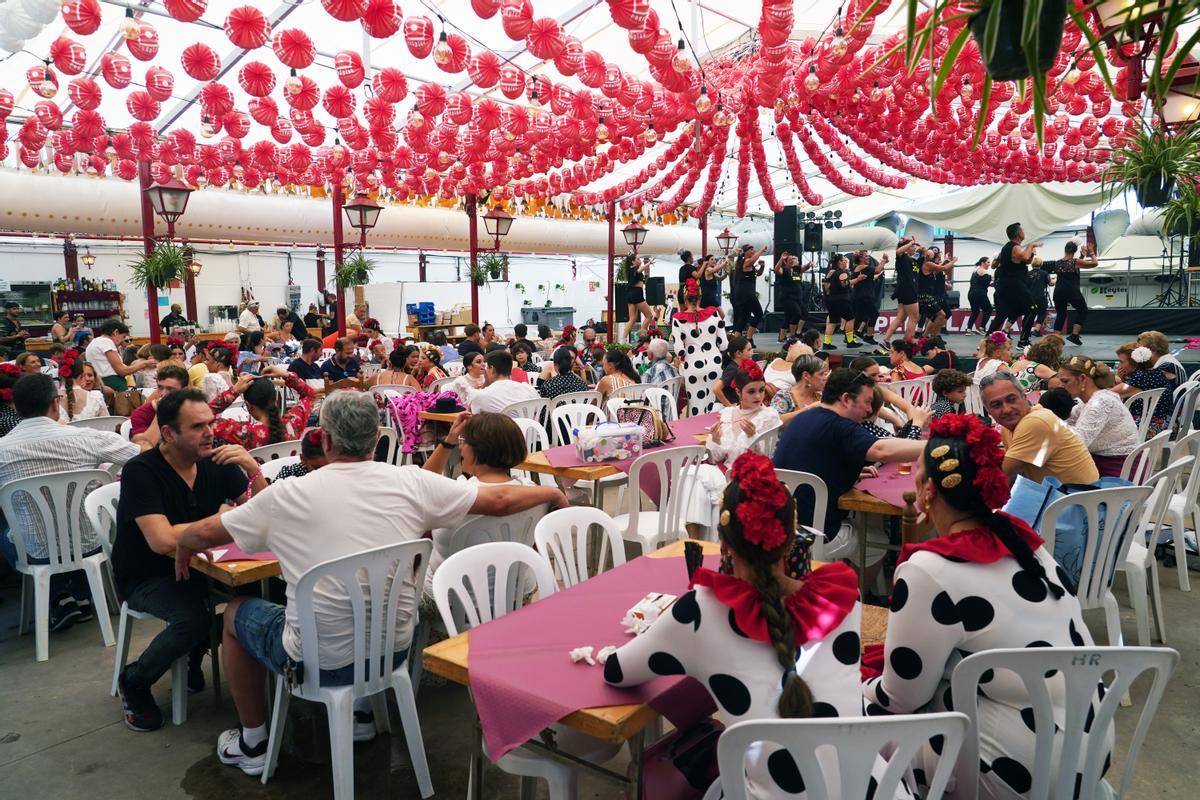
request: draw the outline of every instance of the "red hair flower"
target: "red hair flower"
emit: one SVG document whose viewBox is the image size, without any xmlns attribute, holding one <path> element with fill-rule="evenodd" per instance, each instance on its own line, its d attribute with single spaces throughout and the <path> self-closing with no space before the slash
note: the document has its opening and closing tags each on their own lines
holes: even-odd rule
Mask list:
<svg viewBox="0 0 1200 800">
<path fill-rule="evenodd" d="M 13 376 L 18 376 L 22 373 L 20 369 L 15 363 L 0 363 L 0 374 L 3 374 Z"/>
<path fill-rule="evenodd" d="M 700 289 L 697 281 L 693 278 L 687 278 L 684 285 L 685 295 L 689 297 L 699 297 Z"/>
<path fill-rule="evenodd" d="M 987 338 L 990 343 L 997 346 L 1005 344 L 1009 341 L 1009 336 L 1002 331 L 997 330 L 989 334 Z"/>
<path fill-rule="evenodd" d="M 0 401 L 7 403 L 11 403 L 13 395 L 11 388 L 6 388 L 4 389 L 0 389 Z"/>
<path fill-rule="evenodd" d="M 787 504 L 788 492 L 779 481 L 770 458 L 748 451 L 736 459 L 729 473 L 730 479 L 737 482 L 743 497 L 734 510 L 741 525 L 744 539 L 768 552 L 775 550 L 787 541 L 787 532 L 778 517 L 778 511 Z"/>
</svg>

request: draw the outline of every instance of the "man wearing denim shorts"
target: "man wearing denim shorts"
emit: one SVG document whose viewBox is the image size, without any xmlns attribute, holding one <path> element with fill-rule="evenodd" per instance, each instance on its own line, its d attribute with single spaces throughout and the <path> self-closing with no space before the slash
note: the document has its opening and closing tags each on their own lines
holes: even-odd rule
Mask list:
<svg viewBox="0 0 1200 800">
<path fill-rule="evenodd" d="M 265 767 L 267 745 L 265 669 L 284 674 L 303 661 L 302 647 L 317 647 L 323 685 L 349 684 L 353 679 L 353 612 L 347 592 L 335 582 L 317 582 L 312 594 L 320 643 L 301 642 L 294 587 L 309 569 L 326 561 L 417 538 L 435 527 L 457 527 L 468 514 L 509 515 L 541 505 L 566 506 L 565 496 L 555 488 L 506 485 L 487 487 L 456 481 L 417 467 L 398 467 L 372 460 L 379 431 L 377 408 L 370 394 L 339 391 L 325 401 L 320 416 L 325 466 L 304 476 L 278 482 L 243 505 L 196 522 L 181 536 L 176 558 L 177 574 L 184 579 L 192 552 L 232 541 L 247 552 L 272 551 L 278 559 L 286 587 L 286 608 L 257 598 L 236 597 L 226 606 L 223 644 L 226 669 L 241 725 L 219 736 L 218 758 L 250 775 L 260 775 Z M 417 616 L 417 589 L 398 601 L 396 642 L 409 642 Z M 355 740 L 372 737 L 375 725 L 364 702 L 355 708 Z M 343 503 L 313 504 L 313 497 L 339 497 Z"/>
</svg>

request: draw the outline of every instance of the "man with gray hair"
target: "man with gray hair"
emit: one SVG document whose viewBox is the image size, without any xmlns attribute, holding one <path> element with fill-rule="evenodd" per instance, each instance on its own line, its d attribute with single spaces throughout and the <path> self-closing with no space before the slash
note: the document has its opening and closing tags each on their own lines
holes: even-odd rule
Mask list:
<svg viewBox="0 0 1200 800">
<path fill-rule="evenodd" d="M 668 344 L 664 339 L 652 338 L 647 345 L 647 353 L 651 363 L 643 376 L 643 384 L 662 384 L 679 375 L 678 371 L 669 361 L 669 349 Z"/>
<path fill-rule="evenodd" d="M 371 394 L 338 391 L 326 400 L 319 415 L 326 466 L 307 475 L 274 484 L 237 509 L 227 509 L 190 525 L 180 537 L 176 553 L 176 577 L 188 580 L 188 564 L 193 552 L 231 541 L 247 552 L 272 551 L 278 559 L 286 587 L 286 608 L 255 597 L 235 597 L 226 608 L 223 641 L 225 665 L 241 725 L 218 737 L 219 760 L 258 776 L 264 768 L 267 744 L 265 670 L 283 674 L 302 662 L 302 647 L 318 647 L 318 643 L 301 642 L 294 589 L 301 576 L 316 564 L 390 544 L 417 539 L 435 527 L 456 527 L 470 514 L 505 516 L 541 505 L 566 507 L 566 497 L 557 488 L 462 483 L 414 466 L 401 467 L 372 461 L 378 436 L 378 411 Z M 332 583 L 314 592 L 314 609 L 321 636 L 318 657 L 323 685 L 349 684 L 353 679 L 353 612 L 347 591 Z M 409 642 L 416 619 L 416 590 L 402 599 L 397 615 L 397 642 Z M 369 739 L 375 730 L 368 703 L 355 710 L 355 740 Z M 319 498 L 338 498 L 338 503 L 319 502 Z M 397 665 L 405 654 L 396 653 Z"/>
</svg>

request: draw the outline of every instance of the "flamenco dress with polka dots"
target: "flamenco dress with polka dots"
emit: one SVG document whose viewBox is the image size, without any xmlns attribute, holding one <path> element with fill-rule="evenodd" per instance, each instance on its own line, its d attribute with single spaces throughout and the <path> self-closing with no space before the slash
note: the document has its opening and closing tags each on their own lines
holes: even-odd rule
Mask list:
<svg viewBox="0 0 1200 800">
<path fill-rule="evenodd" d="M 987 527 L 954 533 L 903 548 L 892 594 L 886 641 L 882 649 L 866 648 L 864 673 L 876 672 L 863 686 L 868 716 L 953 710 L 949 679 L 960 660 L 975 653 L 1002 648 L 1094 646 L 1076 598 L 1069 589 L 1056 600 L 1045 583 L 1023 568 Z M 1032 703 L 1022 681 L 1012 673 L 985 674 L 979 688 L 980 798 L 1007 798 L 1027 796 L 1031 788 L 1035 741 Z M 1069 586 L 1038 534 L 1018 519 L 1009 517 L 1054 584 Z M 1065 721 L 1065 696 L 1061 679 L 1047 682 L 1057 727 L 1053 759 L 1059 758 L 1061 726 Z M 936 740 L 925 746 L 914 764 L 914 775 L 921 786 L 936 767 L 940 749 Z M 1088 734 L 1103 691 L 1099 686 L 1083 731 Z M 1067 767 L 1082 773 L 1082 757 L 1076 766 L 1052 764 L 1052 771 Z M 1113 735 L 1111 728 L 1103 733 L 1111 750 Z"/>
<path fill-rule="evenodd" d="M 723 362 L 722 354 L 729 342 L 724 321 L 712 306 L 695 312 L 679 312 L 672 317 L 671 341 L 672 349 L 682 358 L 682 371 L 689 415 L 694 416 L 709 413 L 718 404 L 712 387 L 721 375 Z"/>
<path fill-rule="evenodd" d="M 680 597 L 646 632 L 621 647 L 605 661 L 604 677 L 611 685 L 633 687 L 664 675 L 690 675 L 704 685 L 718 707 L 717 715 L 726 725 L 745 720 L 776 719 L 783 674 L 761 613 L 758 591 L 751 584 L 738 578 L 702 568 L 696 571 L 691 590 Z M 799 590 L 784 599 L 795 633 L 797 671 L 813 694 L 813 717 L 857 717 L 862 715 L 860 687 L 861 617 L 856 575 L 848 565 L 837 563 L 814 569 Z M 747 758 L 747 782 L 751 797 L 761 800 L 805 798 L 804 781 L 793 758 L 784 749 L 756 744 Z M 719 779 L 708 789 L 706 800 L 722 797 Z"/>
</svg>

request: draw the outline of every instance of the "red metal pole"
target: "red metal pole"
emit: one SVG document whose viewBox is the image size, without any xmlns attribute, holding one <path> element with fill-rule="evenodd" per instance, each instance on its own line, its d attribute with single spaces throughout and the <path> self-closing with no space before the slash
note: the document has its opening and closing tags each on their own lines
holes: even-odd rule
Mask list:
<svg viewBox="0 0 1200 800">
<path fill-rule="evenodd" d="M 607 308 L 608 340 L 611 344 L 616 341 L 617 321 L 614 310 L 615 232 L 616 217 L 615 208 L 615 201 L 609 201 L 607 213 L 609 225 L 607 291 Z"/>
<path fill-rule="evenodd" d="M 149 256 L 155 250 L 154 213 L 153 208 L 146 190 L 151 186 L 151 179 L 149 161 L 139 160 L 139 191 L 141 206 L 142 235 L 145 255 Z M 159 327 L 158 296 L 157 286 L 149 285 L 147 291 L 149 335 L 151 343 L 161 343 L 161 331 Z"/>
<path fill-rule="evenodd" d="M 184 283 L 186 315 L 189 320 L 198 322 L 198 312 L 196 299 L 195 276 L 190 269 L 184 271 Z M 194 259 L 194 255 L 192 259 L 188 259 L 189 263 Z"/>
<path fill-rule="evenodd" d="M 63 250 L 64 254 L 65 273 L 66 277 L 69 281 L 77 280 L 79 276 L 77 253 L 77 247 L 71 240 L 64 240 Z"/>
<path fill-rule="evenodd" d="M 343 231 L 343 189 L 339 178 L 335 178 L 331 193 L 333 208 L 333 226 L 335 275 L 337 267 L 344 262 Z M 346 314 L 344 290 L 339 284 L 336 289 L 336 307 L 338 336 L 343 338 L 346 334 Z"/>
<path fill-rule="evenodd" d="M 700 217 L 699 224 L 699 228 L 701 235 L 701 257 L 708 256 L 708 214 L 706 213 Z"/>
<path fill-rule="evenodd" d="M 319 248 L 316 252 L 316 277 L 317 287 L 319 291 L 324 292 L 326 287 L 326 276 L 325 251 Z"/>
<path fill-rule="evenodd" d="M 478 268 L 478 246 L 477 242 L 478 222 L 476 211 L 476 197 L 472 194 L 467 194 L 464 205 L 468 217 L 469 239 L 470 243 L 469 258 L 470 272 L 471 270 L 470 284 L 472 315 L 472 323 L 479 324 L 479 289 L 473 276 Z"/>
</svg>

